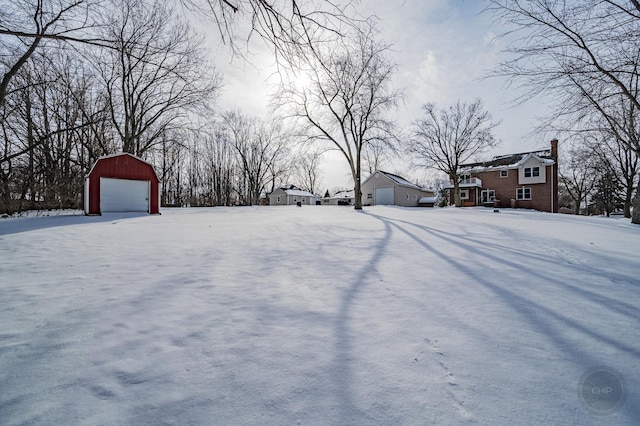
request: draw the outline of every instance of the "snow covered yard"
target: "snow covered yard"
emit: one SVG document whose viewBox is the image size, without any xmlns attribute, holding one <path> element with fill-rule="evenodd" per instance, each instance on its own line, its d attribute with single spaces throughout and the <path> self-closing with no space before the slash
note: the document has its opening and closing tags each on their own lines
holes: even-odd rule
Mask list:
<svg viewBox="0 0 640 426">
<path fill-rule="evenodd" d="M 382 424 L 640 424 L 640 228 L 622 220 L 565 216 L 514 210 L 393 208 L 376 206 L 359 213 L 350 208 L 305 206 L 163 210 L 163 216 L 116 215 L 99 217 L 68 216 L 0 220 L 0 424 L 234 424 Z M 587 411 L 578 398 L 578 381 L 589 368 L 600 365 L 612 366 L 625 377 L 626 402 L 613 414 L 599 417 Z"/>
</svg>

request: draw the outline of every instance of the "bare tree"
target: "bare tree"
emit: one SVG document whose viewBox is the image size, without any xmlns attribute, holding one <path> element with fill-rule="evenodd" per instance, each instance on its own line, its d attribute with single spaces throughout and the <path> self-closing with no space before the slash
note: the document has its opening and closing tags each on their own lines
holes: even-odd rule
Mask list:
<svg viewBox="0 0 640 426">
<path fill-rule="evenodd" d="M 560 181 L 564 186 L 574 203 L 574 210 L 576 215 L 580 214 L 580 210 L 583 202 L 586 202 L 588 196 L 593 190 L 601 170 L 601 166 L 595 159 L 594 155 L 589 149 L 582 146 L 578 146 L 570 150 L 567 161 L 563 162 L 563 166 L 560 170 Z"/>
<path fill-rule="evenodd" d="M 298 59 L 302 55 L 314 55 L 321 44 L 326 44 L 342 37 L 344 31 L 354 26 L 357 21 L 354 16 L 351 0 L 343 2 L 307 0 L 293 0 L 285 2 L 269 2 L 262 0 L 179 0 L 183 5 L 200 17 L 204 16 L 210 18 L 215 24 L 222 40 L 230 46 L 236 54 L 242 55 L 240 47 L 242 43 L 248 43 L 255 34 L 273 48 L 277 64 L 287 65 Z"/>
<path fill-rule="evenodd" d="M 407 149 L 410 153 L 414 154 L 417 162 L 421 165 L 439 170 L 446 174 L 454 185 L 454 200 L 456 207 L 461 205 L 459 182 L 459 168 L 463 164 L 497 144 L 492 132 L 499 122 L 492 121 L 491 115 L 485 109 L 481 100 L 477 99 L 469 104 L 458 102 L 447 109 L 439 109 L 433 104 L 424 105 L 424 117 L 415 121 L 413 135 Z"/>
<path fill-rule="evenodd" d="M 278 126 L 271 126 L 245 116 L 238 112 L 233 111 L 225 113 L 223 119 L 229 135 L 229 141 L 235 152 L 240 172 L 240 181 L 237 185 L 237 191 L 240 198 L 240 203 L 250 205 L 258 204 L 261 196 L 274 181 L 278 175 L 274 176 L 274 170 L 278 170 L 277 164 L 286 153 L 286 142 Z"/>
<path fill-rule="evenodd" d="M 91 17 L 90 10 L 98 8 L 98 4 L 91 0 L 26 0 L 14 2 L 4 2 L 0 16 L 0 63 L 2 69 L 2 78 L 0 82 L 0 106 L 5 102 L 8 88 L 11 81 L 34 53 L 47 40 L 58 40 L 103 45 L 108 44 L 89 34 L 94 25 Z"/>
<path fill-rule="evenodd" d="M 43 208 L 78 207 L 81 197 L 83 177 L 88 168 L 86 144 L 89 140 L 84 129 L 96 118 L 86 116 L 83 112 L 88 100 L 92 76 L 85 73 L 84 64 L 75 57 L 56 50 L 49 51 L 42 49 L 34 53 L 12 80 L 9 93 L 2 108 L 5 114 L 0 122 L 2 146 L 0 157 L 2 165 L 2 195 L 4 210 L 10 211 L 24 208 Z"/>
<path fill-rule="evenodd" d="M 362 209 L 361 190 L 362 164 L 362 152 L 369 144 L 376 143 L 393 150 L 395 138 L 395 125 L 387 116 L 389 110 L 395 107 L 402 96 L 401 92 L 391 87 L 391 81 L 395 67 L 386 56 L 388 47 L 375 40 L 375 28 L 367 24 L 353 35 L 343 39 L 338 43 L 326 46 L 313 57 L 307 56 L 303 58 L 302 66 L 306 66 L 308 80 L 302 86 L 295 84 L 283 85 L 278 93 L 276 102 L 280 110 L 303 126 L 304 134 L 310 142 L 324 142 L 341 153 L 348 162 L 354 183 L 356 209 Z"/>
<path fill-rule="evenodd" d="M 639 158 L 635 150 L 629 149 L 627 144 L 616 139 L 606 131 L 600 141 L 588 144 L 599 159 L 599 163 L 606 164 L 609 169 L 609 179 L 616 179 L 624 193 L 623 200 L 624 207 L 623 209 L 625 217 L 631 218 L 631 207 L 635 190 L 637 185 L 638 173 L 640 170 Z"/>
<path fill-rule="evenodd" d="M 321 162 L 324 151 L 316 149 L 309 149 L 301 152 L 296 155 L 293 160 L 293 168 L 295 172 L 294 177 L 295 181 L 301 189 L 314 193 L 319 189 L 322 173 L 319 167 Z"/>
<path fill-rule="evenodd" d="M 640 63 L 640 44 L 638 37 L 640 29 L 640 2 L 633 0 L 576 0 L 571 2 L 548 0 L 525 1 L 519 0 L 490 0 L 489 10 L 494 12 L 496 18 L 510 29 L 504 34 L 512 39 L 506 51 L 508 58 L 499 65 L 495 74 L 505 76 L 525 90 L 521 100 L 544 93 L 556 100 L 544 125 L 557 122 L 559 118 L 578 125 L 591 121 L 596 115 L 607 121 L 609 130 L 616 134 L 615 140 L 640 154 L 639 146 L 633 142 L 637 129 L 636 111 L 640 110 L 640 100 L 638 86 Z M 640 210 L 640 197 L 635 197 L 634 210 Z M 640 215 L 631 222 L 640 223 Z M 621 98 L 623 110 L 620 114 Z"/>
<path fill-rule="evenodd" d="M 365 146 L 363 153 L 363 158 L 364 166 L 369 174 L 373 174 L 376 170 L 380 170 L 384 168 L 391 153 L 395 153 L 395 151 L 391 151 L 383 144 L 374 141 Z"/>
<path fill-rule="evenodd" d="M 114 3 L 115 23 L 107 29 L 106 37 L 114 41 L 114 50 L 100 51 L 97 59 L 107 92 L 112 125 L 121 141 L 121 151 L 141 156 L 161 140 L 160 136 L 166 131 L 183 126 L 190 120 L 189 113 L 197 113 L 206 107 L 221 85 L 221 81 L 206 61 L 201 38 L 195 35 L 187 23 L 176 19 L 173 12 L 163 1 L 147 2 L 143 0 L 123 0 Z"/>
</svg>

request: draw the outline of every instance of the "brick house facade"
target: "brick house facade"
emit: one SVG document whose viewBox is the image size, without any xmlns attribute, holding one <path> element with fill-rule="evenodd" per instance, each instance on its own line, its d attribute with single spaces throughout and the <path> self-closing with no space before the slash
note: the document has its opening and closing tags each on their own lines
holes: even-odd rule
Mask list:
<svg viewBox="0 0 640 426">
<path fill-rule="evenodd" d="M 523 153 L 498 156 L 489 161 L 463 165 L 459 168 L 461 200 L 463 206 L 477 206 L 481 205 L 499 207 L 525 208 L 557 213 L 558 209 L 558 142 L 556 138 L 550 142 L 550 149 Z M 451 202 L 453 205 L 454 193 L 450 191 Z M 452 189 L 454 183 L 450 183 L 447 188 Z"/>
</svg>

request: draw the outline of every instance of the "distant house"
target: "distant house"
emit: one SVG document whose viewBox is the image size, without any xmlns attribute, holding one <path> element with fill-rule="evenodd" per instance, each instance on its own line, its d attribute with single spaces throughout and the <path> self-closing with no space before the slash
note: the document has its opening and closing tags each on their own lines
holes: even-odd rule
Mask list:
<svg viewBox="0 0 640 426">
<path fill-rule="evenodd" d="M 361 185 L 362 199 L 362 205 L 392 205 L 412 207 L 418 207 L 420 198 L 427 197 L 435 197 L 434 191 L 430 189 L 421 187 L 407 180 L 400 176 L 390 173 L 378 170 L 369 176 Z"/>
<path fill-rule="evenodd" d="M 463 206 L 477 206 L 482 205 L 500 207 L 525 208 L 558 213 L 558 139 L 553 139 L 550 144 L 550 149 L 544 150 L 498 156 L 489 161 L 463 165 L 459 167 L 461 201 Z M 450 182 L 445 188 L 452 189 L 454 182 Z M 450 190 L 451 202 L 454 203 L 454 193 Z"/>
<path fill-rule="evenodd" d="M 297 205 L 299 202 L 303 205 L 316 205 L 316 199 L 315 195 L 307 191 L 302 190 L 293 185 L 286 186 L 278 188 L 269 195 L 269 201 L 270 205 Z"/>
<path fill-rule="evenodd" d="M 350 190 L 348 191 L 341 191 L 337 192 L 333 195 L 328 197 L 324 197 L 322 200 L 322 205 L 353 205 L 355 190 Z"/>
</svg>

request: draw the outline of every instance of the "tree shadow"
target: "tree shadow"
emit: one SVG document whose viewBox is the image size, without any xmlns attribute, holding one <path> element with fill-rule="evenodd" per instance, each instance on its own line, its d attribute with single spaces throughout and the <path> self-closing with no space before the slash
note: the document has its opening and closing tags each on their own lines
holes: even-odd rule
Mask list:
<svg viewBox="0 0 640 426">
<path fill-rule="evenodd" d="M 353 306 L 357 299 L 369 282 L 369 276 L 376 271 L 371 267 L 381 261 L 384 256 L 393 233 L 392 227 L 390 223 L 383 221 L 384 227 L 384 235 L 380 238 L 372 241 L 373 253 L 369 259 L 359 270 L 351 283 L 342 293 L 337 314 L 333 322 L 334 346 L 334 353 L 333 364 L 331 368 L 332 379 L 336 392 L 335 398 L 339 405 L 338 420 L 335 424 L 351 424 L 355 418 L 366 419 L 366 413 L 357 407 L 356 399 L 352 387 L 353 380 L 352 375 L 351 361 L 353 357 L 353 333 L 351 325 L 353 318 Z"/>
<path fill-rule="evenodd" d="M 34 217 L 19 218 L 0 220 L 0 236 L 32 231 L 56 227 L 80 225 L 106 222 L 150 216 L 148 213 L 138 212 L 123 212 L 121 213 L 106 213 L 99 216 L 69 215 Z"/>
<path fill-rule="evenodd" d="M 527 255 L 502 246 L 495 246 L 480 250 L 486 243 L 475 241 L 475 245 L 470 245 L 468 237 L 447 233 L 408 221 L 393 219 L 376 214 L 368 213 L 405 234 L 426 250 L 435 255 L 468 277 L 470 283 L 481 285 L 497 296 L 503 303 L 521 316 L 531 328 L 536 329 L 553 343 L 554 347 L 558 348 L 567 353 L 573 361 L 582 363 L 581 368 L 587 368 L 602 363 L 581 348 L 571 344 L 563 336 L 568 328 L 584 339 L 600 345 L 605 344 L 617 351 L 625 352 L 635 359 L 640 358 L 640 349 L 619 339 L 590 328 L 578 318 L 572 318 L 568 314 L 543 305 L 527 296 L 497 284 L 471 267 L 472 262 L 459 261 L 433 243 L 429 243 L 434 237 L 447 244 L 456 246 L 473 255 L 478 259 L 483 259 L 491 263 L 520 269 L 541 282 L 550 282 L 566 290 L 573 291 L 578 298 L 600 305 L 613 315 L 624 314 L 628 321 L 636 321 L 640 315 L 637 307 L 629 303 L 570 284 L 554 277 L 553 273 L 532 268 L 527 265 Z M 421 239 L 400 224 L 409 225 L 429 234 L 429 239 Z M 506 254 L 522 258 L 522 262 L 511 261 L 500 255 L 490 252 L 500 250 Z M 591 268 L 591 273 L 606 276 L 609 272 Z M 553 259 L 550 255 L 546 260 L 552 265 Z M 632 279 L 625 275 L 625 279 Z"/>
</svg>

